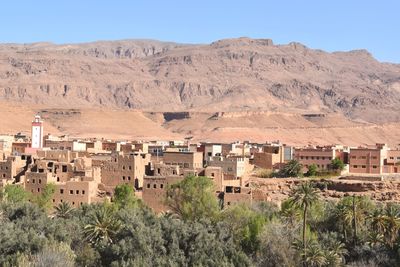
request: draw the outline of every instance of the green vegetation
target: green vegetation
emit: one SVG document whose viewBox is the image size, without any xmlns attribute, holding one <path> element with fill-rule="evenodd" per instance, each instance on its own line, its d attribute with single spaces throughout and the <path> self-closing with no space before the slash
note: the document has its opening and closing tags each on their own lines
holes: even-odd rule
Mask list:
<svg viewBox="0 0 400 267">
<path fill-rule="evenodd" d="M 42 209 L 46 211 L 49 211 L 52 207 L 52 198 L 55 192 L 56 188 L 54 184 L 50 183 L 44 187 L 40 195 L 37 196 L 33 201 Z"/>
<path fill-rule="evenodd" d="M 285 164 L 284 167 L 279 171 L 278 175 L 281 177 L 301 177 L 303 174 L 302 170 L 303 166 L 301 163 L 296 160 L 292 160 Z"/>
<path fill-rule="evenodd" d="M 342 171 L 344 169 L 345 165 L 341 159 L 337 158 L 336 158 L 331 161 L 331 163 L 330 168 L 335 171 L 338 172 Z"/>
<path fill-rule="evenodd" d="M 367 198 L 358 196 L 346 196 L 337 202 L 321 201 L 313 182 L 304 182 L 295 187 L 287 200 L 279 207 L 267 202 L 233 205 L 220 210 L 212 189 L 213 185 L 207 177 L 190 177 L 168 188 L 167 202 L 174 212 L 156 215 L 134 197 L 132 187 L 119 186 L 111 203 L 92 204 L 74 208 L 69 203 L 61 203 L 53 208 L 53 214 L 48 214 L 48 198 L 52 193 L 51 186 L 34 201 L 28 202 L 26 197 L 20 198 L 21 192 L 13 187 L 7 191 L 16 196 L 0 198 L 0 266 L 272 266 L 400 266 L 400 206 L 394 203 L 382 204 L 373 202 Z"/>
<path fill-rule="evenodd" d="M 318 172 L 318 168 L 316 164 L 311 164 L 308 168 L 308 170 L 306 174 L 306 176 L 310 177 L 312 176 L 316 176 Z"/>
<path fill-rule="evenodd" d="M 26 201 L 29 199 L 30 194 L 21 187 L 22 186 L 14 185 L 7 185 L 1 190 L 0 195 L 1 195 L 0 199 L 2 199 L 4 201 L 8 201 L 14 203 Z"/>
<path fill-rule="evenodd" d="M 215 194 L 212 181 L 208 177 L 200 176 L 189 176 L 180 182 L 169 186 L 167 189 L 167 203 L 171 210 L 181 218 L 184 220 L 196 221 L 205 218 L 214 218 L 219 210 L 219 206 Z"/>
<path fill-rule="evenodd" d="M 138 204 L 138 200 L 136 198 L 134 194 L 134 188 L 130 185 L 127 184 L 117 185 L 114 191 L 114 197 L 113 202 L 120 208 L 131 208 Z"/>
</svg>

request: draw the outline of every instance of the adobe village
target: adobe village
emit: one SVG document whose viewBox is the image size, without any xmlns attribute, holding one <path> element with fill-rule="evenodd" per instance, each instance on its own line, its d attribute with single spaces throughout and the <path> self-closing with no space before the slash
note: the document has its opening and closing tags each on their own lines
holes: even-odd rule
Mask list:
<svg viewBox="0 0 400 267">
<path fill-rule="evenodd" d="M 153 140 L 155 141 L 77 139 L 61 136 L 44 135 L 45 123 L 38 114 L 32 122 L 32 136 L 18 135 L 0 135 L 0 187 L 13 184 L 23 187 L 34 196 L 42 193 L 47 184 L 54 184 L 56 189 L 52 199 L 54 207 L 60 203 L 67 202 L 76 207 L 87 204 L 113 199 L 115 186 L 126 184 L 134 188 L 135 196 L 156 212 L 166 212 L 170 210 L 166 203 L 166 190 L 169 185 L 176 183 L 189 176 L 205 176 L 212 180 L 215 190 L 215 196 L 225 206 L 242 202 L 249 203 L 261 201 L 272 201 L 278 204 L 287 198 L 290 192 L 297 184 L 311 179 L 315 179 L 323 197 L 331 199 L 354 195 L 366 195 L 378 201 L 399 201 L 400 182 L 398 178 L 400 171 L 400 150 L 391 148 L 384 144 L 377 144 L 370 147 L 349 147 L 341 145 L 334 145 L 314 147 L 294 147 L 277 142 L 253 143 L 249 141 L 229 143 L 195 143 L 179 140 Z M 309 176 L 299 180 L 298 176 Z"/>
</svg>

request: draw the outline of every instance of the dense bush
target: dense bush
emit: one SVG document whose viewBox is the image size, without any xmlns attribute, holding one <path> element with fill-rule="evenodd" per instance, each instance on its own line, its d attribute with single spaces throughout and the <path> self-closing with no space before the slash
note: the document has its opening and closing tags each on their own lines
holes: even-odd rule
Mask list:
<svg viewBox="0 0 400 267">
<path fill-rule="evenodd" d="M 133 190 L 121 187 L 118 192 L 115 203 L 105 203 L 81 206 L 78 210 L 67 204 L 60 204 L 49 213 L 44 201 L 30 203 L 18 197 L 10 196 L 1 200 L 0 207 L 0 266 L 268 266 L 400 266 L 399 250 L 400 208 L 395 204 L 376 204 L 364 197 L 346 197 L 337 202 L 320 201 L 312 183 L 305 183 L 294 189 L 287 201 L 283 202 L 281 208 L 267 202 L 252 204 L 241 204 L 218 210 L 216 203 L 204 197 L 214 197 L 208 195 L 210 184 L 203 178 L 193 178 L 171 188 L 168 203 L 174 207 L 184 207 L 181 214 L 168 213 L 157 215 L 133 197 Z M 8 190 L 12 193 L 20 194 L 19 190 Z M 197 194 L 189 194 L 195 189 Z"/>
</svg>

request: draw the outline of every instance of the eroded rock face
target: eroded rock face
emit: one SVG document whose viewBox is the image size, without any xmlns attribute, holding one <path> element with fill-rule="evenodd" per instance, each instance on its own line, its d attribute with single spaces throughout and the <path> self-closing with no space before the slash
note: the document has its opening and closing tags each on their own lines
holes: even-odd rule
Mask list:
<svg viewBox="0 0 400 267">
<path fill-rule="evenodd" d="M 85 44 L 57 45 L 46 43 L 20 45 L 14 44 L 0 45 L 0 99 L 45 105 L 62 108 L 102 107 L 136 109 L 156 111 L 206 111 L 210 112 L 254 110 L 301 113 L 314 112 L 320 113 L 339 112 L 350 118 L 373 122 L 399 121 L 400 97 L 400 65 L 379 63 L 367 51 L 359 51 L 328 53 L 318 50 L 312 50 L 299 43 L 291 43 L 287 45 L 274 45 L 270 39 L 237 38 L 217 41 L 209 45 L 190 45 L 144 40 L 129 40 L 110 42 L 98 42 Z"/>
<path fill-rule="evenodd" d="M 382 181 L 363 181 L 354 179 L 350 180 L 342 179 L 331 179 L 316 181 L 314 180 L 316 187 L 320 189 L 320 195 L 323 199 L 332 200 L 337 200 L 343 197 L 356 195 L 359 196 L 369 196 L 372 200 L 381 201 L 400 202 L 400 178 L 394 178 L 392 179 L 386 179 Z M 261 199 L 260 195 L 269 200 L 278 203 L 287 199 L 292 189 L 293 188 L 300 183 L 307 181 L 307 179 L 270 179 L 252 178 L 249 183 L 250 187 L 257 189 L 258 198 Z"/>
</svg>

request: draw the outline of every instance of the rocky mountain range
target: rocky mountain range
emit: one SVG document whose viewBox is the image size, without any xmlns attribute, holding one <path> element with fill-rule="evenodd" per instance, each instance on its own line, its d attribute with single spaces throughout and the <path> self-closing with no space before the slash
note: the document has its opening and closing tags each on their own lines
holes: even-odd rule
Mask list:
<svg viewBox="0 0 400 267">
<path fill-rule="evenodd" d="M 274 45 L 270 39 L 260 39 L 238 38 L 217 41 L 207 45 L 190 45 L 144 40 L 107 41 L 82 44 L 58 45 L 48 43 L 22 44 L 0 44 L 0 99 L 12 101 L 67 108 L 96 107 L 124 108 L 151 111 L 232 111 L 255 110 L 301 113 L 324 113 L 339 112 L 352 119 L 377 122 L 390 121 L 399 121 L 400 97 L 400 65 L 378 62 L 365 50 L 329 53 L 319 50 L 310 49 L 299 43 L 291 43 L 287 45 Z"/>
<path fill-rule="evenodd" d="M 390 123 L 391 130 L 400 120 L 400 65 L 379 62 L 366 50 L 330 53 L 309 48 L 299 43 L 276 45 L 269 39 L 236 38 L 217 41 L 210 44 L 181 44 L 148 40 L 101 41 L 91 43 L 58 45 L 50 43 L 18 44 L 0 44 L 0 102 L 6 103 L 5 108 L 18 112 L 18 107 L 32 107 L 32 112 L 42 112 L 53 124 L 54 129 L 78 134 L 82 132 L 77 125 L 74 129 L 62 125 L 57 109 L 71 109 L 78 110 L 74 118 L 83 110 L 122 110 L 115 113 L 132 111 L 135 116 L 141 112 L 140 121 L 147 120 L 158 125 L 153 129 L 167 129 L 170 133 L 198 137 L 206 135 L 213 139 L 224 137 L 228 139 L 251 137 L 255 132 L 260 139 L 267 138 L 263 133 L 277 129 L 284 132 L 290 132 L 291 127 L 313 129 L 338 127 L 333 139 L 304 135 L 301 142 L 317 138 L 318 142 L 328 141 L 341 142 L 340 133 L 354 126 L 361 135 L 364 126 L 369 128 Z M 368 143 L 389 138 L 385 131 L 374 128 L 377 134 L 367 138 Z M 10 130 L 0 127 L 3 132 Z M 394 133 L 390 130 L 390 139 Z"/>
</svg>

